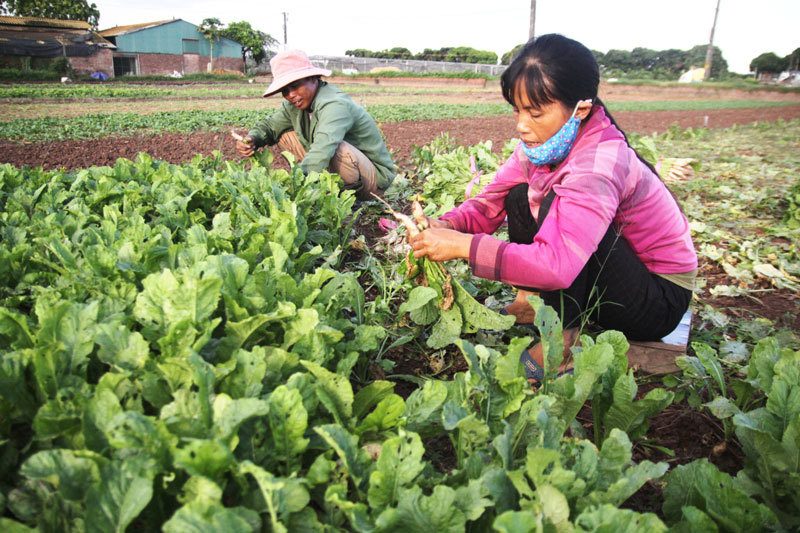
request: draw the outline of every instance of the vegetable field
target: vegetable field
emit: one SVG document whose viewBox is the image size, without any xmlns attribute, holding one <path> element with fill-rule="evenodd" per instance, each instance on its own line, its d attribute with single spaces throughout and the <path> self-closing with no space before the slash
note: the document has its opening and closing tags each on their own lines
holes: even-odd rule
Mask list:
<svg viewBox="0 0 800 533">
<path fill-rule="evenodd" d="M 0 122 L 0 131 L 42 131 L 40 138 L 9 135 L 0 145 L 0 522 L 4 531 L 437 531 L 791 531 L 800 528 L 800 124 L 800 118 L 686 127 L 653 125 L 664 118 L 652 111 L 631 129 L 630 141 L 655 162 L 677 157 L 695 159 L 693 173 L 669 184 L 690 220 L 701 266 L 688 353 L 677 360 L 680 373 L 650 376 L 627 364 L 628 341 L 619 332 L 586 329 L 575 352 L 575 374 L 556 378 L 554 370 L 563 346 L 559 319 L 535 297 L 536 327 L 515 327 L 494 312 L 513 296 L 508 287 L 473 277 L 463 262 L 412 265 L 407 259 L 404 230 L 379 221 L 391 216 L 379 201 L 359 202 L 330 173 L 304 175 L 267 151 L 245 162 L 234 159 L 229 142 L 207 129 L 248 126 L 249 113 L 160 136 L 146 128 L 127 138 L 95 126 L 101 139 L 80 141 L 35 126 L 37 118 Z M 403 120 L 383 118 L 380 125 L 402 171 L 384 199 L 398 211 L 410 213 L 410 201 L 419 194 L 429 216 L 462 200 L 469 182 L 473 193 L 486 183 L 513 147 L 514 127 L 508 116 L 452 118 L 409 105 Z M 532 392 L 517 358 L 520 350 L 539 340 L 547 347 L 546 380 Z M 176 160 L 142 153 L 101 166 L 107 155 L 166 143 Z M 756 109 L 694 110 L 701 118 L 719 113 L 800 113 L 800 105 Z M 78 155 L 67 169 L 48 164 L 47 153 L 71 149 Z M 102 119 L 94 114 L 81 123 L 89 130 Z M 418 285 L 420 267 L 429 281 Z"/>
</svg>

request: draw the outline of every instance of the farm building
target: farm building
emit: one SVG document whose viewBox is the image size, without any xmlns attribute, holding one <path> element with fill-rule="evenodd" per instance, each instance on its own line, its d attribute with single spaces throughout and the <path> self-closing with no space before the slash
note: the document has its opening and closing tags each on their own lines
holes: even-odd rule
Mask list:
<svg viewBox="0 0 800 533">
<path fill-rule="evenodd" d="M 205 72 L 210 62 L 212 47 L 210 42 L 199 31 L 197 26 L 180 19 L 153 22 L 115 27 L 98 32 L 101 36 L 114 44 L 116 48 L 113 53 L 113 76 L 130 74 L 171 74 L 175 72 L 186 74 Z M 217 38 L 213 44 L 213 68 L 244 72 L 241 44 L 226 38 Z"/>
<path fill-rule="evenodd" d="M 0 67 L 22 69 L 47 69 L 55 58 L 68 57 L 73 68 L 79 71 L 93 72 L 99 69 L 111 74 L 113 44 L 92 30 L 87 22 L 29 17 L 0 16 Z"/>
</svg>

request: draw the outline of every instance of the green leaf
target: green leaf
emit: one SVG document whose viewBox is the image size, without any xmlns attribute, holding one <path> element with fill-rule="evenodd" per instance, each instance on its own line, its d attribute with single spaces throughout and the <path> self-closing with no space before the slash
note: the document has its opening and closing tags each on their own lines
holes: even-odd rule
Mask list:
<svg viewBox="0 0 800 533">
<path fill-rule="evenodd" d="M 371 508 L 375 511 L 380 511 L 389 506 L 393 506 L 397 501 L 400 489 L 412 485 L 425 466 L 422 461 L 422 457 L 425 451 L 419 436 L 414 433 L 407 433 L 402 431 L 398 436 L 384 441 L 381 454 L 377 461 L 376 468 L 369 477 L 369 486 L 367 497 Z"/>
<path fill-rule="evenodd" d="M 400 502 L 397 508 L 398 514 L 398 530 L 411 531 L 418 533 L 460 533 L 464 531 L 467 520 L 463 513 L 455 504 L 456 492 L 448 486 L 437 485 L 430 496 L 423 496 L 421 488 L 415 487 L 401 491 Z"/>
<path fill-rule="evenodd" d="M 693 342 L 692 347 L 709 375 L 714 379 L 723 396 L 727 396 L 725 378 L 723 370 L 718 360 L 716 351 L 705 343 Z"/>
<path fill-rule="evenodd" d="M 95 392 L 94 396 L 90 399 L 84 413 L 82 423 L 84 436 L 87 448 L 99 453 L 102 453 L 109 444 L 106 434 L 114 417 L 123 412 L 119 401 L 116 395 L 108 389 L 102 389 L 98 388 Z"/>
<path fill-rule="evenodd" d="M 235 369 L 220 382 L 219 390 L 235 398 L 258 397 L 264 387 L 262 383 L 267 373 L 267 358 L 265 349 L 261 347 L 254 347 L 252 351 L 240 349 L 235 351 L 232 358 L 236 361 Z"/>
<path fill-rule="evenodd" d="M 203 476 L 215 481 L 236 465 L 236 460 L 227 446 L 217 441 L 204 439 L 190 441 L 185 446 L 173 450 L 175 465 L 187 471 L 190 475 Z"/>
<path fill-rule="evenodd" d="M 86 503 L 86 518 L 87 532 L 103 533 L 108 532 L 123 533 L 131 522 L 138 516 L 151 500 L 153 493 L 153 481 L 159 470 L 153 460 L 145 456 L 141 456 L 121 461 L 115 461 L 106 466 L 101 473 L 101 481 L 90 489 Z"/>
<path fill-rule="evenodd" d="M 329 425 L 317 426 L 313 428 L 332 449 L 336 452 L 343 464 L 347 472 L 354 481 L 357 487 L 361 485 L 362 482 L 368 474 L 368 470 L 371 465 L 371 462 L 365 451 L 358 447 L 358 437 L 347 432 L 343 427 L 333 424 L 327 424 Z"/>
<path fill-rule="evenodd" d="M 139 321 L 155 332 L 165 333 L 183 322 L 191 324 L 199 324 L 209 319 L 217 307 L 222 281 L 219 277 L 213 276 L 201 279 L 186 271 L 180 280 L 168 269 L 149 275 L 142 282 L 143 290 L 137 297 L 133 313 Z"/>
<path fill-rule="evenodd" d="M 289 478 L 278 478 L 248 460 L 240 464 L 239 469 L 242 474 L 251 474 L 257 482 L 268 508 L 272 526 L 274 531 L 286 531 L 284 525 L 292 513 L 299 512 L 307 506 L 310 500 L 309 494 L 301 480 Z"/>
<path fill-rule="evenodd" d="M 359 436 L 367 432 L 382 432 L 390 429 L 398 425 L 405 411 L 406 407 L 405 403 L 400 395 L 392 394 L 379 402 L 373 411 L 356 427 L 355 432 Z"/>
<path fill-rule="evenodd" d="M 451 281 L 455 303 L 460 309 L 463 319 L 462 331 L 466 333 L 472 333 L 482 329 L 493 331 L 502 331 L 506 330 L 512 326 L 516 319 L 513 315 L 502 315 L 481 304 L 466 291 L 457 280 L 453 279 Z"/>
<path fill-rule="evenodd" d="M 99 305 L 97 300 L 84 305 L 70 302 L 60 302 L 52 306 L 46 307 L 42 304 L 37 304 L 36 312 L 39 318 L 40 329 L 37 334 L 37 349 L 46 350 L 56 352 L 65 358 L 67 364 L 63 371 L 77 372 L 86 365 L 88 356 L 94 348 L 94 334 L 98 315 Z"/>
<path fill-rule="evenodd" d="M 12 309 L 0 307 L 0 339 L 4 340 L 0 346 L 8 347 L 14 350 L 33 347 L 34 343 L 34 338 L 29 329 L 26 316 Z"/>
<path fill-rule="evenodd" d="M 719 529 L 711 517 L 701 510 L 691 505 L 688 505 L 681 508 L 683 519 L 674 529 L 679 532 L 684 530 L 687 533 L 718 533 Z"/>
<path fill-rule="evenodd" d="M 557 374 L 557 370 L 563 359 L 564 353 L 564 346 L 561 321 L 556 312 L 553 308 L 545 305 L 543 300 L 538 295 L 532 295 L 527 298 L 528 303 L 533 307 L 535 314 L 534 323 L 540 333 L 540 341 L 544 357 L 545 381 L 543 385 L 545 394 L 548 390 L 547 381 Z"/>
<path fill-rule="evenodd" d="M 311 361 L 301 361 L 302 365 L 316 377 L 317 385 L 314 390 L 320 401 L 333 416 L 336 422 L 346 427 L 350 427 L 354 397 L 351 385 L 347 377 L 329 371 L 323 367 Z"/>
<path fill-rule="evenodd" d="M 729 418 L 741 412 L 740 410 L 732 400 L 718 395 L 715 399 L 710 402 L 704 403 L 703 406 L 709 409 L 713 415 L 720 419 L 724 419 Z"/>
<path fill-rule="evenodd" d="M 568 527 L 570 511 L 569 504 L 564 494 L 551 485 L 546 484 L 537 487 L 536 498 L 541 508 L 545 519 L 554 525 L 557 530 Z"/>
<path fill-rule="evenodd" d="M 628 509 L 621 509 L 609 504 L 590 508 L 581 513 L 575 520 L 575 532 L 637 533 L 639 532 L 658 533 L 669 531 L 664 523 L 654 513 L 638 513 Z"/>
<path fill-rule="evenodd" d="M 106 428 L 106 436 L 110 445 L 114 448 L 128 452 L 144 452 L 156 459 L 163 468 L 167 468 L 172 462 L 172 449 L 177 447 L 179 440 L 177 436 L 168 431 L 164 422 L 133 411 L 126 411 L 117 415 L 111 420 Z"/>
<path fill-rule="evenodd" d="M 46 481 L 53 485 L 65 499 L 75 501 L 82 501 L 86 492 L 92 484 L 100 480 L 100 466 L 107 461 L 101 456 L 88 451 L 76 451 L 64 449 L 39 451 L 27 459 L 20 468 L 20 473 L 28 478 Z"/>
<path fill-rule="evenodd" d="M 98 354 L 98 359 L 120 371 L 127 373 L 143 369 L 145 364 L 149 357 L 149 346 L 140 333 L 128 330 L 124 325 L 100 324 L 97 328 L 96 341 L 99 347 Z"/>
<path fill-rule="evenodd" d="M 467 520 L 474 521 L 478 520 L 483 514 L 485 509 L 493 505 L 491 500 L 487 499 L 488 492 L 479 479 L 471 479 L 466 486 L 462 485 L 456 489 L 456 499 L 455 504 L 463 513 Z"/>
<path fill-rule="evenodd" d="M 505 512 L 496 518 L 493 523 L 493 530 L 502 533 L 532 533 L 542 531 L 543 525 L 541 516 L 537 516 L 529 511 L 509 511 Z"/>
<path fill-rule="evenodd" d="M 426 381 L 422 387 L 413 391 L 406 401 L 406 412 L 405 417 L 407 421 L 407 427 L 412 430 L 419 432 L 421 428 L 436 423 L 441 423 L 440 411 L 448 395 L 446 384 L 438 380 L 432 380 Z"/>
<path fill-rule="evenodd" d="M 777 525 L 777 518 L 766 506 L 758 503 L 736 487 L 731 477 L 720 471 L 706 459 L 700 459 L 688 464 L 675 467 L 666 477 L 667 484 L 664 490 L 664 500 L 663 511 L 666 518 L 672 521 L 681 520 L 683 516 L 681 509 L 687 506 L 692 506 L 705 512 L 725 531 L 742 532 L 762 530 L 770 525 Z"/>
<path fill-rule="evenodd" d="M 238 430 L 242 423 L 251 418 L 256 417 L 264 417 L 270 410 L 270 406 L 265 401 L 254 398 L 232 399 L 225 394 L 220 394 L 215 397 L 213 408 L 213 417 L 214 431 L 216 438 L 226 442 L 232 442 L 232 438 L 235 438 Z"/>
<path fill-rule="evenodd" d="M 300 464 L 295 458 L 303 453 L 308 445 L 309 439 L 303 438 L 307 428 L 308 416 L 302 402 L 302 396 L 298 390 L 281 385 L 273 391 L 269 398 L 269 410 L 268 419 L 276 458 L 286 463 L 292 471 Z"/>
<path fill-rule="evenodd" d="M 659 388 L 651 390 L 642 400 L 625 402 L 621 401 L 626 393 L 615 394 L 615 400 L 620 399 L 609 408 L 603 419 L 606 435 L 615 428 L 623 430 L 633 439 L 641 438 L 647 430 L 649 418 L 660 412 L 673 402 L 674 392 Z M 623 388 L 627 388 L 624 384 L 628 379 L 624 375 L 618 382 L 623 381 Z"/>
<path fill-rule="evenodd" d="M 435 323 L 426 343 L 430 348 L 437 349 L 447 346 L 460 338 L 463 321 L 460 310 L 455 305 L 446 311 L 442 312 L 439 321 Z"/>
<path fill-rule="evenodd" d="M 353 406 L 353 417 L 359 419 L 370 409 L 386 397 L 391 394 L 394 388 L 395 384 L 391 382 L 378 380 L 371 383 L 361 389 L 355 396 Z"/>
<path fill-rule="evenodd" d="M 204 506 L 188 504 L 180 508 L 163 526 L 164 533 L 252 533 L 256 531 L 251 524 L 253 512 L 243 508 L 233 509 L 226 508 L 219 504 Z"/>
<path fill-rule="evenodd" d="M 407 300 L 401 304 L 397 311 L 397 315 L 401 316 L 405 313 L 415 311 L 422 308 L 431 301 L 438 297 L 436 290 L 430 287 L 422 286 L 416 286 L 409 292 Z"/>
</svg>

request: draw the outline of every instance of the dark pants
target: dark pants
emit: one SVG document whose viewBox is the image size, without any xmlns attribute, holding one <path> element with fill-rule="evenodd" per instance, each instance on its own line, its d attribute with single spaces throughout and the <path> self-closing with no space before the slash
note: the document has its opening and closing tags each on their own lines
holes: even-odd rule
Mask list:
<svg viewBox="0 0 800 533">
<path fill-rule="evenodd" d="M 530 287 L 517 288 L 539 293 L 546 304 L 559 311 L 565 329 L 580 326 L 590 319 L 604 329 L 614 329 L 623 332 L 629 340 L 658 341 L 677 327 L 691 300 L 691 291 L 648 271 L 623 237 L 617 233 L 612 224 L 604 236 L 595 252 L 570 287 L 562 290 L 544 291 Z M 547 195 L 540 207 L 537 222 L 532 216 L 527 195 L 528 185 L 520 184 L 511 189 L 505 200 L 508 223 L 509 240 L 515 243 L 530 244 L 547 215 L 555 196 L 554 191 Z"/>
</svg>

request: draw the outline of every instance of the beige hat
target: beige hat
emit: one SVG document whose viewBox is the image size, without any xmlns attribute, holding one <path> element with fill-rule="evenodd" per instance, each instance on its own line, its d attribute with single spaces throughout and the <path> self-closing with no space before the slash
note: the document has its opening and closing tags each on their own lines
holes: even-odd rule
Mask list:
<svg viewBox="0 0 800 533">
<path fill-rule="evenodd" d="M 273 80 L 263 95 L 265 97 L 271 96 L 279 91 L 287 85 L 297 80 L 313 76 L 330 76 L 332 71 L 315 67 L 308 58 L 305 52 L 298 50 L 288 50 L 276 54 L 270 61 L 270 65 L 273 76 Z"/>
</svg>

